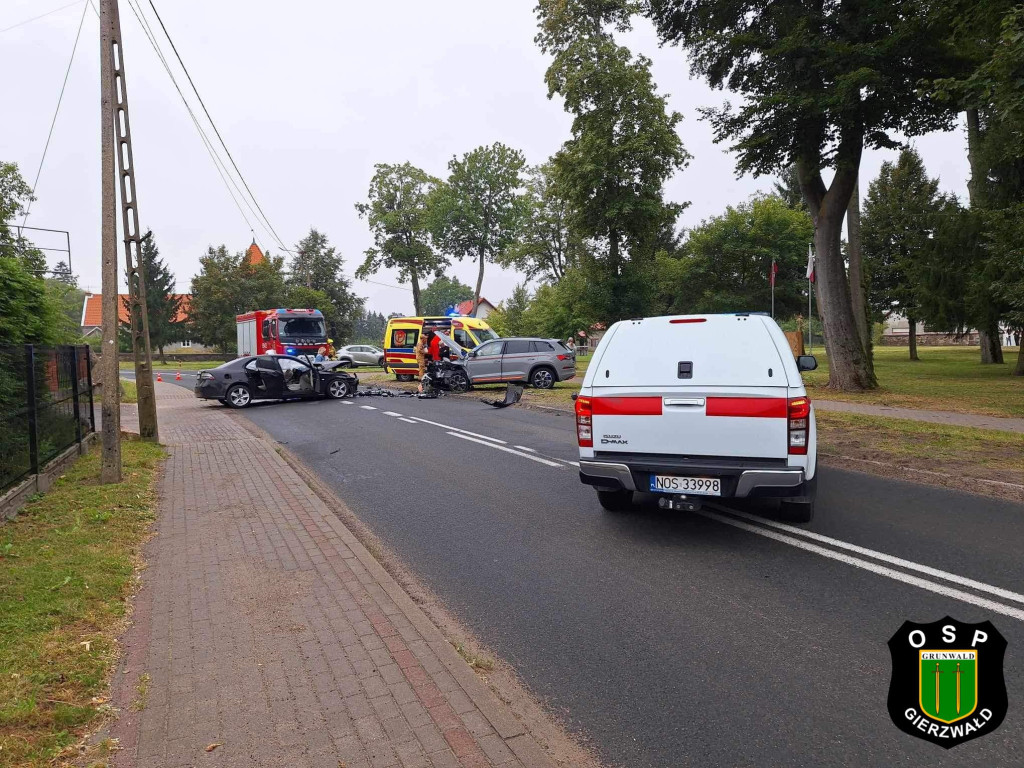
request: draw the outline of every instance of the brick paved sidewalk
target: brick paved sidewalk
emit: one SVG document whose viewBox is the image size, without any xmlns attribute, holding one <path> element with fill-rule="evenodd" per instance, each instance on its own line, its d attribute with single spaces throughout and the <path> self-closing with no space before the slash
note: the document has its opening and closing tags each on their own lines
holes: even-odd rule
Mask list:
<svg viewBox="0 0 1024 768">
<path fill-rule="evenodd" d="M 543 749 L 449 645 L 438 630 L 268 442 L 251 435 L 225 409 L 196 401 L 187 389 L 157 383 L 161 438 L 170 452 L 160 484 L 160 511 L 130 629 L 122 640 L 125 654 L 115 675 L 113 700 L 121 715 L 110 731 L 122 744 L 113 765 L 164 768 L 191 766 L 248 766 L 352 768 L 367 766 L 553 766 Z M 124 428 L 131 429 L 132 409 L 125 409 Z"/>
</svg>

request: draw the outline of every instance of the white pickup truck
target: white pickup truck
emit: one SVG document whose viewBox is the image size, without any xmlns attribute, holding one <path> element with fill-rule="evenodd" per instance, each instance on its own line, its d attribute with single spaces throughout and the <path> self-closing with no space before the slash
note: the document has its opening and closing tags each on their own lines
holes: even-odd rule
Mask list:
<svg viewBox="0 0 1024 768">
<path fill-rule="evenodd" d="M 811 521 L 816 491 L 816 430 L 814 413 L 799 371 L 817 368 L 813 356 L 794 357 L 783 332 L 771 318 L 757 314 L 741 314 L 656 317 L 616 322 L 601 341 L 588 368 L 575 405 L 581 481 L 594 487 L 605 510 L 622 511 L 631 507 L 635 491 L 657 494 L 663 508 L 694 510 L 708 497 L 779 497 L 783 514 L 794 523 Z"/>
</svg>

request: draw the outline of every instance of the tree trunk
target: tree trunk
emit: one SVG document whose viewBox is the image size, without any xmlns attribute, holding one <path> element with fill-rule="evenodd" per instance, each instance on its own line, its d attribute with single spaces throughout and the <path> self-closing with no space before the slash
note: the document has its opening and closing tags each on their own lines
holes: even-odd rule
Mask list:
<svg viewBox="0 0 1024 768">
<path fill-rule="evenodd" d="M 475 289 L 474 300 L 471 316 L 476 317 L 479 305 L 485 268 L 485 251 L 481 247 L 479 254 L 479 271 Z"/>
<path fill-rule="evenodd" d="M 417 272 L 414 266 L 410 271 L 414 304 L 414 313 L 417 317 L 421 315 L 421 305 L 419 281 Z"/>
<path fill-rule="evenodd" d="M 978 108 L 966 109 L 968 157 L 971 174 L 968 184 L 969 199 L 972 208 L 980 208 L 984 207 L 986 171 L 982 164 L 980 153 L 981 132 Z"/>
<path fill-rule="evenodd" d="M 1017 361 L 1015 368 L 1012 375 L 1017 376 L 1024 376 L 1024 344 L 1021 344 L 1019 349 Z"/>
<path fill-rule="evenodd" d="M 847 212 L 848 256 L 849 263 L 848 268 L 852 307 L 859 334 L 869 369 L 873 376 L 872 344 L 866 300 L 861 248 L 859 182 L 855 182 Z"/>
<path fill-rule="evenodd" d="M 981 360 L 982 364 L 1002 364 L 1004 361 L 1000 336 L 998 326 L 994 328 L 979 329 L 979 340 L 981 348 Z"/>
<path fill-rule="evenodd" d="M 859 165 L 859 154 L 838 169 L 830 188 L 825 189 L 818 170 L 811 170 L 803 163 L 797 163 L 803 193 L 815 223 L 816 287 L 819 315 L 822 321 L 827 353 L 829 357 L 829 388 L 845 391 L 858 391 L 877 387 L 877 382 L 868 362 L 855 319 L 840 242 L 842 225 L 853 190 Z"/>
<path fill-rule="evenodd" d="M 909 326 L 908 336 L 909 344 L 909 359 L 913 361 L 918 361 L 919 359 L 917 348 L 917 333 L 916 329 L 917 319 L 910 315 L 909 314 L 907 318 Z"/>
</svg>

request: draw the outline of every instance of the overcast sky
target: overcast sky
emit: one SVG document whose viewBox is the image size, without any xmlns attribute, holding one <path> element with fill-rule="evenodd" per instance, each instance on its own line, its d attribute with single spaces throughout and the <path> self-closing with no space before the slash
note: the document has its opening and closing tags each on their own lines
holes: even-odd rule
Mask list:
<svg viewBox="0 0 1024 768">
<path fill-rule="evenodd" d="M 531 165 L 545 161 L 568 136 L 571 122 L 558 99 L 548 101 L 543 77 L 548 61 L 535 47 L 534 0 L 380 0 L 368 4 L 321 0 L 154 0 L 220 131 L 273 227 L 290 248 L 313 226 L 325 232 L 345 258 L 345 271 L 351 276 L 372 240 L 353 204 L 364 199 L 375 163 L 408 161 L 442 178 L 451 156 L 498 140 L 523 151 Z M 153 229 L 161 251 L 185 293 L 207 246 L 222 244 L 239 252 L 253 237 L 222 182 L 189 117 L 126 1 L 120 0 L 141 227 Z M 74 269 L 84 287 L 100 290 L 99 66 L 98 19 L 89 8 L 28 225 L 70 230 Z M 30 185 L 35 177 L 84 4 L 80 2 L 57 13 L 0 34 L 0 71 L 4 71 L 4 118 L 0 120 L 0 159 L 16 162 Z M 728 148 L 713 144 L 709 125 L 697 119 L 697 106 L 721 103 L 727 96 L 689 77 L 685 56 L 676 48 L 659 49 L 651 27 L 642 21 L 622 42 L 654 59 L 654 80 L 684 118 L 678 130 L 693 161 L 667 184 L 668 199 L 691 202 L 680 223 L 688 228 L 771 185 L 772 179 L 737 178 Z M 939 176 L 943 189 L 965 196 L 967 171 L 964 135 L 959 131 L 915 139 L 930 174 Z M 372 309 L 384 312 L 413 310 L 408 290 L 360 282 L 354 287 Z M 62 5 L 61 0 L 0 0 L 0 30 Z M 482 293 L 496 304 L 508 296 L 520 277 L 488 264 Z M 893 153 L 870 152 L 862 167 L 862 192 Z M 450 272 L 472 286 L 477 269 L 469 262 L 455 264 Z M 254 223 L 256 239 L 266 249 L 277 251 L 269 234 Z M 375 280 L 395 285 L 395 275 L 382 271 Z M 148 1 L 141 6 L 156 27 Z M 63 245 L 40 237 L 37 245 Z M 188 84 L 173 64 L 183 90 Z"/>
</svg>

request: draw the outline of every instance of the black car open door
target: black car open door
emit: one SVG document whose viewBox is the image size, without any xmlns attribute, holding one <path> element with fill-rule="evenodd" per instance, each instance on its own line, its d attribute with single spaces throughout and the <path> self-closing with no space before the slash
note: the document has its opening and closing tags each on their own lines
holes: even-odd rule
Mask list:
<svg viewBox="0 0 1024 768">
<path fill-rule="evenodd" d="M 261 397 L 274 398 L 281 397 L 284 389 L 284 377 L 276 358 L 272 356 L 258 356 L 256 366 L 263 387 L 260 392 Z"/>
</svg>

